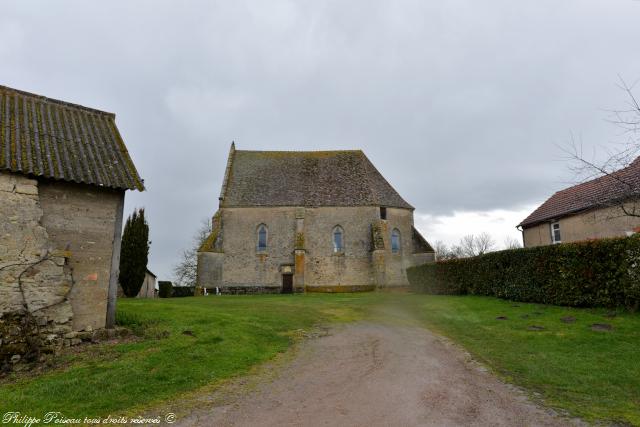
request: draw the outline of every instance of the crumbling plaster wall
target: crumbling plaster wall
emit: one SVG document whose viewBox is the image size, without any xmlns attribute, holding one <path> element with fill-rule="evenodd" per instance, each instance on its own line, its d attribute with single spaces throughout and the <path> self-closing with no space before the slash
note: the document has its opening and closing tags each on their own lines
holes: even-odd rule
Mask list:
<svg viewBox="0 0 640 427">
<path fill-rule="evenodd" d="M 109 285 L 111 274 L 116 222 L 119 213 L 119 206 L 124 197 L 124 191 L 120 191 L 79 184 L 46 180 L 39 182 L 40 201 L 43 211 L 42 224 L 46 229 L 53 246 L 57 249 L 66 251 L 70 254 L 68 263 L 73 272 L 75 283 L 70 295 L 70 299 L 73 309 L 73 326 L 75 331 L 105 327 Z"/>
<path fill-rule="evenodd" d="M 0 363 L 7 358 L 19 358 L 29 352 L 35 341 L 42 340 L 45 348 L 62 346 L 62 337 L 72 331 L 72 308 L 67 296 L 72 287 L 72 276 L 69 268 L 65 264 L 64 254 L 56 251 L 42 222 L 43 211 L 39 201 L 38 181 L 14 174 L 0 172 Z"/>
</svg>

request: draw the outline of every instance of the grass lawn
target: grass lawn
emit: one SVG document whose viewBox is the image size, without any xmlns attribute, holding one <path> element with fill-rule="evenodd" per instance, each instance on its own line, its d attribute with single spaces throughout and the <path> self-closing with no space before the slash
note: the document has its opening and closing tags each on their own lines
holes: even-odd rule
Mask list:
<svg viewBox="0 0 640 427">
<path fill-rule="evenodd" d="M 145 336 L 141 341 L 114 345 L 104 344 L 90 347 L 90 352 L 67 356 L 66 367 L 34 378 L 26 378 L 13 383 L 3 382 L 0 386 L 0 414 L 13 410 L 40 417 L 48 411 L 61 411 L 68 417 L 101 416 L 130 413 L 187 391 L 246 372 L 253 366 L 273 358 L 277 353 L 286 351 L 300 334 L 300 329 L 309 329 L 320 323 L 353 320 L 361 316 L 357 296 L 309 295 L 301 296 L 275 295 L 194 298 L 182 298 L 149 300 L 141 299 L 124 299 L 118 301 L 117 319 Z M 193 336 L 184 333 L 190 330 Z"/>
<path fill-rule="evenodd" d="M 619 313 L 615 318 L 604 318 L 605 310 L 574 309 L 509 302 L 491 298 L 369 293 L 365 294 L 313 294 L 290 296 L 232 296 L 151 300 L 119 300 L 118 319 L 144 336 L 136 342 L 90 346 L 88 351 L 67 355 L 64 366 L 39 376 L 0 383 L 0 412 L 17 411 L 36 416 L 52 410 L 60 410 L 70 417 L 133 414 L 182 394 L 238 375 L 288 349 L 304 331 L 320 324 L 361 320 L 410 322 L 414 325 L 423 325 L 460 343 L 477 358 L 504 378 L 541 395 L 546 403 L 590 420 L 617 420 L 640 425 L 640 314 Z M 591 331 L 592 323 L 609 323 L 614 328 L 607 332 Z M 574 316 L 575 323 L 562 323 L 560 318 Z M 528 326 L 542 326 L 544 330 L 528 330 Z"/>
</svg>

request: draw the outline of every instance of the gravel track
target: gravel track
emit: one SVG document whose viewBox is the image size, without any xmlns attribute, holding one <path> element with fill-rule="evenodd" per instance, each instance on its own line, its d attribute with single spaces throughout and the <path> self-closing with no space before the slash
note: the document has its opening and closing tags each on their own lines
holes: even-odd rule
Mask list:
<svg viewBox="0 0 640 427">
<path fill-rule="evenodd" d="M 471 360 L 467 354 L 424 328 L 401 324 L 368 322 L 351 324 L 333 329 L 325 336 L 302 343 L 293 360 L 280 368 L 276 377 L 264 381 L 251 391 L 238 394 L 223 404 L 213 403 L 206 408 L 199 408 L 180 420 L 178 425 L 187 426 L 564 426 L 578 422 L 557 415 L 532 403 L 520 390 L 502 382 Z"/>
</svg>

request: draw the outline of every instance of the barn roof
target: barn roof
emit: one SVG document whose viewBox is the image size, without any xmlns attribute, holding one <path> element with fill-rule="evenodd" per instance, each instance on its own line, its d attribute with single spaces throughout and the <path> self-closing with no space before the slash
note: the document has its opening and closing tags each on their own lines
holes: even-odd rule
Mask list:
<svg viewBox="0 0 640 427">
<path fill-rule="evenodd" d="M 114 114 L 6 87 L 0 85 L 0 169 L 35 176 L 87 184 L 116 189 L 131 189 L 144 190 L 143 182 L 139 176 L 116 126 Z"/>
<path fill-rule="evenodd" d="M 599 207 L 610 205 L 626 199 L 630 196 L 640 197 L 640 157 L 627 167 L 607 175 L 558 191 L 527 217 L 519 225 L 525 227 L 531 226 L 541 222 L 557 219 L 564 216 Z"/>
<path fill-rule="evenodd" d="M 361 150 L 343 151 L 252 151 L 236 150 L 232 144 L 220 199 L 221 207 L 297 206 L 382 206 L 414 209 L 393 188 L 373 165 Z"/>
</svg>

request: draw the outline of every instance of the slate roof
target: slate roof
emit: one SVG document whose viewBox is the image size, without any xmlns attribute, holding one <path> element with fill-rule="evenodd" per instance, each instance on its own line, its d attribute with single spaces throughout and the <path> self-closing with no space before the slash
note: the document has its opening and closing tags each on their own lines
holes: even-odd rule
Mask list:
<svg viewBox="0 0 640 427">
<path fill-rule="evenodd" d="M 93 109 L 2 86 L 0 86 L 0 169 L 33 176 L 87 184 L 116 189 L 131 189 L 144 190 L 143 182 L 139 176 L 116 126 L 114 114 Z"/>
<path fill-rule="evenodd" d="M 627 198 L 631 195 L 640 196 L 640 157 L 627 167 L 612 173 L 568 188 L 557 192 L 520 223 L 519 226 L 527 227 L 542 222 L 551 220 L 590 209 L 614 204 Z"/>
<path fill-rule="evenodd" d="M 412 237 L 413 243 L 414 253 L 431 253 L 435 252 L 431 245 L 428 242 L 415 227 L 412 226 Z"/>
<path fill-rule="evenodd" d="M 321 206 L 382 206 L 413 209 L 393 188 L 360 150 L 348 151 L 250 151 L 238 150 L 232 145 L 220 199 L 221 207 L 296 206 L 314 207 Z"/>
</svg>

